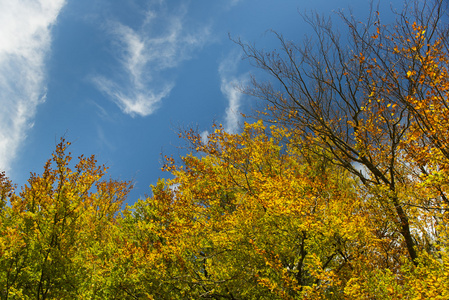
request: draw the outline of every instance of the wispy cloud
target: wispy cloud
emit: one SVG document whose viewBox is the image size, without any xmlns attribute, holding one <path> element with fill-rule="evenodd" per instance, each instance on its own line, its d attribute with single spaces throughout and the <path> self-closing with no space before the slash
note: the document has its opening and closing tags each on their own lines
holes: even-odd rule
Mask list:
<svg viewBox="0 0 449 300">
<path fill-rule="evenodd" d="M 106 148 L 110 151 L 114 151 L 116 150 L 116 146 L 108 139 L 102 127 L 101 126 L 97 126 L 97 145 L 101 147 L 101 148 L 105 147 Z"/>
<path fill-rule="evenodd" d="M 236 5 L 240 2 L 242 2 L 242 0 L 230 0 L 230 1 L 229 5 L 232 6 Z"/>
<path fill-rule="evenodd" d="M 249 76 L 246 74 L 236 75 L 238 64 L 241 59 L 241 55 L 233 52 L 222 61 L 219 66 L 219 73 L 221 81 L 221 92 L 225 95 L 228 100 L 228 106 L 226 110 L 225 121 L 225 130 L 230 133 L 236 133 L 239 128 L 241 99 L 243 95 L 237 88 L 238 86 L 243 85 L 247 82 Z"/>
<path fill-rule="evenodd" d="M 158 107 L 162 99 L 168 96 L 175 84 L 173 79 L 163 77 L 163 72 L 176 67 L 183 61 L 189 59 L 193 51 L 201 47 L 208 41 L 209 31 L 207 27 L 201 28 L 194 32 L 189 32 L 184 23 L 185 9 L 177 13 L 169 13 L 163 8 L 163 3 L 159 3 L 156 8 L 148 11 L 145 19 L 139 29 L 135 30 L 128 26 L 120 23 L 111 23 L 110 31 L 117 44 L 117 54 L 124 75 L 108 77 L 102 76 L 97 76 L 92 79 L 98 88 L 115 102 L 126 114 L 145 116 L 152 114 Z M 152 28 L 163 28 L 156 32 Z"/>
<path fill-rule="evenodd" d="M 32 1 L 18 0 L 16 1 L 0 1 L 0 124 L 0 170 L 9 170 L 11 162 L 15 157 L 19 146 L 26 136 L 26 130 L 32 126 L 32 120 L 35 114 L 36 106 L 45 100 L 45 60 L 50 49 L 51 41 L 51 27 L 55 22 L 60 11 L 65 4 L 65 0 L 40 0 Z"/>
</svg>

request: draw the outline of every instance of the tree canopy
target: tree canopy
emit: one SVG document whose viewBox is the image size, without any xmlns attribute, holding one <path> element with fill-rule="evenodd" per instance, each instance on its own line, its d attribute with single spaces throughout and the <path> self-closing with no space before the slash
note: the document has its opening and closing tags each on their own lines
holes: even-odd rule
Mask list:
<svg viewBox="0 0 449 300">
<path fill-rule="evenodd" d="M 306 17 L 316 35 L 301 46 L 288 41 L 279 33 L 275 33 L 281 47 L 279 51 L 264 51 L 238 40 L 248 59 L 271 76 L 272 81 L 262 82 L 256 79 L 242 91 L 258 98 L 267 106 L 243 125 L 241 133 L 229 134 L 218 124 L 206 138 L 194 130 L 181 131 L 180 135 L 187 140 L 190 153 L 180 158 L 165 157 L 163 169 L 171 174 L 171 179 L 161 179 L 152 189 L 152 195 L 127 206 L 122 207 L 132 183 L 105 178 L 106 168 L 98 165 L 94 157 L 80 156 L 76 165 L 67 149 L 71 144 L 62 139 L 41 174 L 33 174 L 20 192 L 3 172 L 0 176 L 0 299 L 449 299 L 448 205 L 449 171 L 449 78 L 448 73 L 449 51 L 448 10 L 443 0 L 407 3 L 394 24 L 384 24 L 375 9 L 364 23 L 351 16 L 339 15 L 348 28 L 348 41 L 343 41 L 327 19 L 318 16 Z"/>
</svg>

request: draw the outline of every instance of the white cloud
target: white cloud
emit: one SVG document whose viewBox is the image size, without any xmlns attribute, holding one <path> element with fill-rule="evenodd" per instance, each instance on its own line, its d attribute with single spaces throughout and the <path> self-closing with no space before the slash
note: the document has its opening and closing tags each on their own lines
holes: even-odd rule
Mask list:
<svg viewBox="0 0 449 300">
<path fill-rule="evenodd" d="M 202 143 L 206 144 L 208 141 L 209 132 L 210 131 L 206 130 L 202 132 L 201 131 L 200 135 Z"/>
<path fill-rule="evenodd" d="M 158 107 L 162 99 L 167 97 L 174 86 L 173 80 L 163 78 L 162 72 L 176 67 L 183 61 L 189 59 L 192 52 L 205 44 L 209 36 L 209 31 L 207 27 L 201 29 L 196 32 L 188 32 L 184 23 L 185 10 L 180 13 L 170 14 L 164 10 L 161 2 L 156 10 L 149 10 L 144 21 L 139 29 L 135 30 L 130 27 L 120 23 L 111 23 L 110 32 L 117 42 L 117 54 L 121 64 L 121 68 L 125 76 L 117 76 L 110 78 L 103 76 L 97 76 L 93 80 L 97 87 L 117 104 L 126 114 L 145 116 L 152 114 Z M 154 28 L 163 29 L 156 32 Z"/>
<path fill-rule="evenodd" d="M 0 170 L 8 170 L 20 144 L 26 136 L 26 130 L 32 126 L 32 121 L 38 104 L 45 101 L 45 60 L 49 52 L 51 43 L 51 27 L 55 22 L 60 11 L 65 4 L 65 0 L 17 0 L 13 1 L 1 0 L 0 5 L 0 130 Z"/>
<path fill-rule="evenodd" d="M 225 95 L 228 100 L 228 106 L 226 110 L 225 123 L 225 130 L 230 133 L 235 133 L 239 130 L 240 113 L 240 109 L 241 101 L 243 94 L 236 88 L 241 85 L 244 85 L 248 78 L 248 74 L 245 74 L 237 76 L 235 74 L 237 71 L 238 62 L 241 60 L 241 55 L 234 53 L 232 53 L 220 63 L 219 68 L 219 73 L 221 81 L 221 92 Z"/>
</svg>

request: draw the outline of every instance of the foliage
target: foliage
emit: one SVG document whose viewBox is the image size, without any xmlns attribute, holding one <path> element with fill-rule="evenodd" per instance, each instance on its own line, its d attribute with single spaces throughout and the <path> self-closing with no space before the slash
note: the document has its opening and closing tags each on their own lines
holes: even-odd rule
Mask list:
<svg viewBox="0 0 449 300">
<path fill-rule="evenodd" d="M 383 24 L 378 13 L 373 11 L 365 24 L 340 14 L 348 28 L 349 44 L 343 43 L 329 21 L 319 17 L 306 18 L 315 30 L 317 43 L 308 40 L 302 47 L 288 42 L 278 33 L 281 51 L 266 52 L 237 40 L 250 60 L 273 76 L 274 82 L 256 81 L 244 91 L 268 103 L 267 109 L 259 113 L 262 120 L 244 124 L 240 134 L 229 134 L 218 124 L 206 139 L 193 130 L 181 132 L 192 151 L 178 162 L 167 156 L 162 168 L 173 176 L 170 180 L 160 179 L 152 189 L 152 195 L 121 209 L 131 183 L 103 179 L 107 168 L 97 165 L 94 157 L 81 156 L 75 167 L 70 167 L 71 155 L 65 151 L 70 144 L 62 140 L 40 176 L 33 173 L 19 194 L 4 173 L 0 174 L 0 294 L 2 299 L 352 299 L 447 299 L 449 282 L 448 180 L 449 176 L 448 29 L 443 1 L 437 0 L 406 6 L 393 25 Z"/>
<path fill-rule="evenodd" d="M 89 296 L 93 297 L 96 293 L 99 274 L 95 266 L 103 263 L 103 245 L 110 242 L 110 233 L 115 226 L 116 215 L 130 188 L 129 183 L 110 180 L 101 181 L 105 171 L 103 166 L 97 166 L 94 157 L 86 158 L 81 156 L 73 170 L 68 167 L 71 159 L 70 153 L 66 155 L 66 148 L 70 143 L 63 140 L 58 145 L 52 159 L 46 163 L 42 175 L 31 174 L 27 184 L 18 195 L 9 180 L 2 174 L 1 242 L 0 279 L 2 288 L 0 292 L 3 300 L 8 298 L 17 299 L 70 299 Z"/>
</svg>

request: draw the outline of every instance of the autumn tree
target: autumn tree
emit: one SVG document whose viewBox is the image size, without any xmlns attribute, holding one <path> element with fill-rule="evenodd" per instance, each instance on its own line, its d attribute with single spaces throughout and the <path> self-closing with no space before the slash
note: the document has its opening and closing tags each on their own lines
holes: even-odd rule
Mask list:
<svg viewBox="0 0 449 300">
<path fill-rule="evenodd" d="M 246 124 L 241 134 L 228 134 L 219 125 L 206 142 L 195 131 L 187 131 L 183 134 L 190 142 L 193 153 L 184 157 L 178 165 L 168 157 L 164 169 L 174 174 L 174 179 L 161 181 L 154 187 L 152 196 L 138 202 L 125 213 L 127 221 L 128 253 L 134 253 L 127 264 L 128 274 L 133 274 L 135 280 L 127 282 L 128 292 L 137 298 L 147 295 L 162 299 L 204 298 L 221 299 L 294 299 L 300 297 L 323 297 L 343 293 L 342 285 L 358 275 L 361 268 L 374 270 L 360 258 L 370 255 L 377 258 L 383 244 L 377 242 L 369 219 L 370 213 L 363 205 L 350 174 L 309 151 L 297 147 L 298 141 L 289 129 L 275 126 L 268 128 L 260 121 L 253 124 Z"/>
<path fill-rule="evenodd" d="M 71 144 L 62 140 L 57 146 L 52 158 L 45 165 L 43 173 L 39 175 L 33 173 L 20 193 L 16 194 L 15 188 L 3 173 L 0 178 L 1 212 L 0 275 L 1 287 L 0 294 L 2 299 L 54 299 L 95 298 L 95 294 L 104 287 L 98 286 L 99 278 L 98 271 L 108 258 L 105 254 L 104 247 L 111 242 L 110 238 L 115 227 L 116 215 L 130 188 L 130 183 L 111 180 L 102 180 L 106 170 L 105 166 L 97 166 L 94 156 L 88 157 L 80 156 L 77 164 L 71 170 L 70 163 L 72 157 L 65 149 Z"/>
<path fill-rule="evenodd" d="M 443 299 L 448 297 L 446 287 L 449 283 L 447 212 L 448 160 L 447 154 L 447 45 L 447 28 L 443 1 L 410 4 L 398 13 L 396 23 L 388 25 L 381 22 L 381 17 L 374 9 L 365 23 L 340 15 L 348 28 L 350 43 L 343 43 L 329 21 L 320 17 L 306 18 L 316 32 L 316 45 L 308 39 L 302 47 L 286 41 L 282 35 L 275 33 L 281 43 L 282 52 L 266 52 L 238 41 L 249 59 L 275 77 L 272 83 L 254 81 L 245 91 L 268 102 L 269 108 L 262 113 L 266 121 L 277 124 L 268 128 L 261 121 L 245 125 L 241 134 L 228 134 L 219 125 L 205 141 L 196 131 L 186 131 L 183 135 L 191 144 L 192 154 L 183 157 L 178 165 L 169 157 L 163 169 L 171 172 L 175 179 L 160 182 L 153 189 L 153 194 L 126 211 L 126 253 L 134 253 L 124 262 L 134 279 L 123 283 L 130 297 L 178 298 L 245 299 Z"/>
<path fill-rule="evenodd" d="M 380 13 L 373 10 L 366 22 L 360 22 L 352 16 L 338 14 L 348 29 L 348 42 L 342 41 L 341 36 L 332 26 L 331 20 L 316 16 L 304 18 L 313 28 L 315 36 L 300 46 L 288 41 L 280 34 L 275 32 L 281 46 L 281 51 L 266 52 L 248 44 L 237 41 L 253 63 L 273 76 L 274 82 L 260 82 L 253 78 L 252 85 L 245 92 L 264 100 L 270 105 L 266 118 L 286 125 L 302 137 L 302 143 L 319 145 L 319 154 L 358 177 L 371 197 L 376 199 L 380 214 L 389 219 L 389 228 L 380 228 L 377 237 L 381 239 L 398 232 L 410 260 L 417 266 L 420 251 L 435 247 L 436 238 L 442 232 L 431 232 L 430 227 L 419 225 L 421 216 L 438 211 L 445 211 L 448 204 L 446 178 L 449 159 L 448 152 L 449 115 L 448 106 L 448 30 L 446 5 L 442 0 L 406 3 L 404 10 L 396 13 L 396 23 L 383 25 Z M 427 189 L 432 193 L 416 195 L 416 186 L 437 177 Z M 434 224 L 442 222 L 440 218 L 433 215 L 428 221 Z"/>
<path fill-rule="evenodd" d="M 63 139 L 40 175 L 33 174 L 19 193 L 4 173 L 0 174 L 0 293 L 2 299 L 375 299 L 447 299 L 449 282 L 448 180 L 449 176 L 448 30 L 446 6 L 442 0 L 408 3 L 393 24 L 383 24 L 379 13 L 373 9 L 365 23 L 339 13 L 348 30 L 349 42 L 343 42 L 328 20 L 318 16 L 305 18 L 314 30 L 316 36 L 300 46 L 287 41 L 281 34 L 275 33 L 281 45 L 281 51 L 266 52 L 239 41 L 248 58 L 275 78 L 272 82 L 259 82 L 255 78 L 245 92 L 264 100 L 269 108 L 261 112 L 263 119 L 243 126 L 241 134 L 229 134 L 219 125 L 205 138 L 193 129 L 180 133 L 188 141 L 191 152 L 178 160 L 166 156 L 163 169 L 171 173 L 171 179 L 157 181 L 150 196 L 122 209 L 122 204 L 130 188 L 130 183 L 103 179 L 107 168 L 98 165 L 94 157 L 81 157 L 72 168 L 68 144 Z"/>
</svg>

